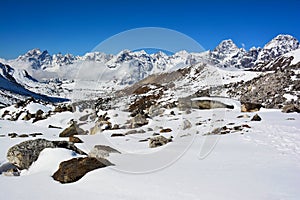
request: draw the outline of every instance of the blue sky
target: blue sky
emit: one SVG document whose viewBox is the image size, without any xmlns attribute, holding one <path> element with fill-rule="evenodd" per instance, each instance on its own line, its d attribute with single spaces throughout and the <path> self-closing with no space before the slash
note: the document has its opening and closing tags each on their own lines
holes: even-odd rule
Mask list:
<svg viewBox="0 0 300 200">
<path fill-rule="evenodd" d="M 206 49 L 213 49 L 221 40 L 231 38 L 239 46 L 245 45 L 247 49 L 253 46 L 261 46 L 280 33 L 291 34 L 300 40 L 300 2 L 289 0 L 282 1 L 266 0 L 259 1 L 255 0 L 243 1 L 175 0 L 171 1 L 155 0 L 150 1 L 136 0 L 117 1 L 113 0 L 105 1 L 87 0 L 81 1 L 77 0 L 67 1 L 50 0 L 38 1 L 28 0 L 24 1 L 10 0 L 0 0 L 0 58 L 12 59 L 34 48 L 46 49 L 51 53 L 71 53 L 77 55 L 82 55 L 91 50 L 101 42 L 109 37 L 126 30 L 141 27 L 162 27 L 176 30 L 193 38 Z"/>
</svg>

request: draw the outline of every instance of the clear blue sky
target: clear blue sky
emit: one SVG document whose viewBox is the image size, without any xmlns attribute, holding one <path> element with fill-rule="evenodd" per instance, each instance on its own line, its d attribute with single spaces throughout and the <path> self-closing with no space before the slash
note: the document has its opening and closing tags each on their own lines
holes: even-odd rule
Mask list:
<svg viewBox="0 0 300 200">
<path fill-rule="evenodd" d="M 39 1 L 27 0 L 0 0 L 0 58 L 12 59 L 34 48 L 46 49 L 51 53 L 71 53 L 77 55 L 82 55 L 92 49 L 102 41 L 115 34 L 129 29 L 141 27 L 162 27 L 172 29 L 184 33 L 196 40 L 206 49 L 213 49 L 221 40 L 231 38 L 240 47 L 244 44 L 247 49 L 253 46 L 261 46 L 280 33 L 291 34 L 300 40 L 300 1 L 287 0 L 283 1 L 269 0 L 250 0 L 233 1 L 227 0 L 222 1 L 198 0 L 154 0 L 150 1 L 136 0 L 125 0 L 121 1 L 109 0 L 102 1 L 90 0 L 81 1 L 77 0 L 68 1 L 48 0 Z"/>
</svg>

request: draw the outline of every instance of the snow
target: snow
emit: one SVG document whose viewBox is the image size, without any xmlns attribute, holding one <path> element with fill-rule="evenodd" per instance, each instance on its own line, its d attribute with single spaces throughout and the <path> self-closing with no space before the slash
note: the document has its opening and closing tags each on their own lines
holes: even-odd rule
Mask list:
<svg viewBox="0 0 300 200">
<path fill-rule="evenodd" d="M 29 169 L 22 171 L 21 177 L 10 177 L 0 176 L 0 187 L 5 192 L 5 199 L 33 199 L 37 198 L 50 199 L 66 198 L 75 200 L 84 198 L 93 199 L 151 199 L 279 199 L 298 199 L 300 195 L 298 185 L 300 185 L 300 116 L 296 113 L 285 114 L 277 110 L 263 109 L 257 113 L 263 118 L 261 122 L 253 122 L 246 118 L 235 118 L 241 114 L 238 109 L 193 110 L 191 114 L 186 114 L 175 109 L 176 116 L 169 116 L 170 110 L 164 111 L 164 117 L 157 116 L 152 119 L 149 124 L 142 128 L 161 126 L 172 128 L 173 132 L 164 136 L 174 135 L 173 142 L 158 148 L 150 149 L 147 142 L 138 142 L 138 140 L 146 138 L 160 129 L 156 127 L 153 132 L 131 135 L 112 139 L 110 135 L 115 132 L 121 133 L 127 130 L 111 130 L 93 135 L 79 136 L 85 143 L 76 145 L 87 153 L 96 144 L 106 144 L 121 151 L 123 154 L 111 154 L 108 159 L 116 165 L 87 173 L 82 179 L 75 183 L 62 185 L 52 179 L 51 175 L 55 172 L 61 161 L 71 159 L 73 156 L 71 151 L 63 149 L 44 149 L 39 158 Z M 19 121 L 15 122 L 7 121 L 0 121 L 1 133 L 14 132 L 20 133 L 41 132 L 45 133 L 42 137 L 54 140 L 61 130 L 46 128 L 49 123 L 67 128 L 69 119 L 76 118 L 79 113 L 66 113 L 58 114 L 48 119 L 34 123 Z M 223 135 L 202 136 L 214 127 L 230 122 L 236 123 L 234 125 L 247 124 L 252 127 L 244 132 Z M 1 163 L 5 162 L 6 150 L 13 145 L 28 139 L 18 138 L 0 137 L 0 159 Z M 119 115 L 113 118 L 112 123 L 123 123 L 128 117 L 128 113 L 116 110 L 108 111 L 108 116 Z M 217 114 L 224 120 L 217 125 L 210 123 L 195 127 L 196 122 L 208 120 L 217 121 Z M 190 120 L 193 125 L 192 129 L 182 130 L 181 122 L 185 119 Z M 218 98 L 225 103 L 239 103 L 233 100 Z M 251 116 L 255 113 L 246 113 Z M 295 120 L 286 120 L 293 117 Z M 200 155 L 208 155 L 204 157 Z"/>
<path fill-rule="evenodd" d="M 284 55 L 287 57 L 291 56 L 295 57 L 294 58 L 291 63 L 291 65 L 294 65 L 300 62 L 300 49 L 299 49 L 292 51 Z"/>
</svg>

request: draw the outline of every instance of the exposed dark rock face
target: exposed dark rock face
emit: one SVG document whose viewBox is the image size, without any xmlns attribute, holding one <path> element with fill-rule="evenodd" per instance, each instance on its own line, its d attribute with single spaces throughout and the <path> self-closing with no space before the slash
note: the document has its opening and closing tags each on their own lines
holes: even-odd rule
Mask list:
<svg viewBox="0 0 300 200">
<path fill-rule="evenodd" d="M 60 182 L 61 183 L 70 183 L 75 182 L 82 178 L 85 174 L 93 170 L 111 165 L 112 165 L 108 160 L 104 159 L 99 159 L 91 157 L 86 157 L 82 158 L 74 158 L 70 160 L 60 163 L 59 168 L 53 175 L 53 179 Z"/>
<path fill-rule="evenodd" d="M 10 148 L 7 153 L 7 158 L 9 162 L 17 166 L 18 168 L 23 169 L 28 169 L 31 165 L 34 162 L 38 159 L 40 152 L 46 148 L 64 148 L 69 149 L 79 154 L 85 155 L 85 153 L 79 149 L 72 143 L 65 141 L 50 141 L 43 139 L 38 139 L 34 140 L 31 140 L 25 141 Z"/>
</svg>

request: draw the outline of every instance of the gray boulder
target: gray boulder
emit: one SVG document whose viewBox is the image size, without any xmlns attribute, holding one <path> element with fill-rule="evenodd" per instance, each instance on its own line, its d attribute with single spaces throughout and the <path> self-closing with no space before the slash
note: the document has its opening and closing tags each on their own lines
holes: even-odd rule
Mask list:
<svg viewBox="0 0 300 200">
<path fill-rule="evenodd" d="M 15 165 L 20 169 L 28 169 L 31 165 L 34 162 L 38 159 L 40 152 L 44 150 L 46 148 L 65 148 L 73 151 L 79 154 L 86 155 L 85 153 L 76 147 L 73 143 L 66 141 L 50 141 L 43 139 L 38 139 L 34 140 L 31 140 L 25 141 L 10 148 L 7 153 L 7 158 L 9 162 Z"/>
<path fill-rule="evenodd" d="M 119 151 L 109 146 L 103 145 L 95 145 L 93 149 L 92 149 L 88 155 L 89 157 L 93 157 L 98 159 L 100 158 L 104 158 L 108 157 L 110 153 L 120 153 Z"/>
<path fill-rule="evenodd" d="M 170 137 L 169 139 L 163 136 L 158 136 L 156 137 L 150 138 L 149 141 L 149 146 L 150 148 L 154 148 L 165 145 L 166 144 L 172 141 L 172 140 Z"/>
</svg>

